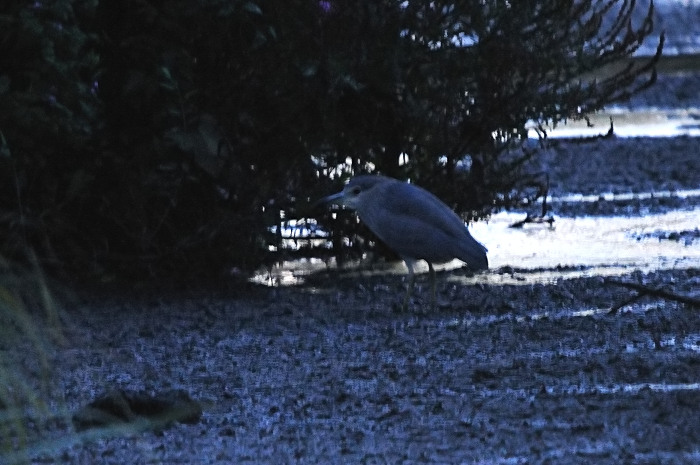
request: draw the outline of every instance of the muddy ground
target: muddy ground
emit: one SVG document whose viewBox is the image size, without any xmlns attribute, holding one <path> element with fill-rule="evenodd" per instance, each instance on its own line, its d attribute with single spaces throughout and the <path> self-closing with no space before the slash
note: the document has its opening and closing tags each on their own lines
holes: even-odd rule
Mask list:
<svg viewBox="0 0 700 465">
<path fill-rule="evenodd" d="M 646 297 L 612 315 L 606 312 L 632 295 L 632 291 L 606 284 L 600 275 L 519 285 L 464 285 L 440 279 L 438 308 L 430 310 L 427 276 L 419 276 L 416 295 L 406 313 L 396 311 L 406 285 L 404 276 L 321 274 L 302 288 L 247 287 L 224 290 L 133 293 L 129 291 L 74 296 L 64 300 L 63 336 L 44 350 L 50 364 L 43 369 L 37 365 L 37 341 L 25 340 L 1 347 L 16 360 L 31 385 L 44 383 L 51 415 L 35 414 L 14 442 L 22 454 L 0 456 L 0 462 L 26 458 L 29 463 L 500 463 L 509 464 L 532 463 L 700 463 L 700 310 L 665 299 Z M 612 139 L 589 145 L 565 144 L 541 161 L 551 174 L 553 194 L 700 189 L 700 140 L 678 137 L 673 139 Z M 182 389 L 201 404 L 204 412 L 196 424 L 176 424 L 166 429 L 77 433 L 70 421 L 71 414 L 103 392 L 116 388 L 156 393 L 171 389 Z M 555 215 L 611 214 L 647 214 L 651 209 L 697 208 L 697 197 L 629 202 L 611 209 L 602 201 L 594 212 L 589 204 L 558 205 Z M 620 278 L 698 297 L 700 264 L 692 269 L 662 269 L 645 275 L 634 269 Z M 686 247 L 700 247 L 697 235 L 691 232 Z M 519 264 L 487 272 L 510 274 Z"/>
<path fill-rule="evenodd" d="M 629 290 L 607 285 L 597 276 L 527 285 L 462 285 L 440 280 L 438 309 L 430 310 L 427 277 L 419 276 L 417 293 L 407 313 L 396 312 L 405 284 L 405 277 L 392 275 L 349 277 L 331 272 L 300 288 L 266 288 L 150 294 L 90 295 L 67 301 L 63 342 L 50 349 L 49 392 L 52 407 L 66 416 L 32 424 L 27 431 L 31 463 L 671 463 L 700 462 L 700 309 L 661 299 L 645 298 L 611 316 L 607 311 L 633 294 Z M 677 155 L 697 150 L 697 139 L 637 139 L 602 143 L 645 155 L 621 157 L 601 146 L 588 152 L 592 164 L 606 164 L 608 171 L 558 169 L 555 184 L 575 186 L 574 192 L 588 192 L 594 178 L 602 190 L 623 178 L 626 191 L 673 185 L 678 189 L 700 187 L 700 169 L 685 169 L 700 157 Z M 74 431 L 68 416 L 103 392 L 116 388 L 154 393 L 180 388 L 202 404 L 204 414 L 196 424 L 180 424 L 158 431 L 96 433 L 99 440 Z M 666 287 L 680 294 L 698 295 L 700 269 L 666 270 L 644 275 L 632 269 L 620 279 Z M 36 366 L 33 344 L 29 340 L 13 347 L 29 373 Z M 659 180 L 649 165 L 665 167 Z M 689 240 L 687 247 L 700 247 L 698 240 Z M 503 267 L 487 273 L 512 273 Z M 668 167 L 674 160 L 682 164 L 674 170 Z"/>
</svg>

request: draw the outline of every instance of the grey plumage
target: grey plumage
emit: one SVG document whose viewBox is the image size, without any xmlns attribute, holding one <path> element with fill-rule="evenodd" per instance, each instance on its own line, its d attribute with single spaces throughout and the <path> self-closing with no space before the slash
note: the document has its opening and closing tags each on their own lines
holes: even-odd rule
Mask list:
<svg viewBox="0 0 700 465">
<path fill-rule="evenodd" d="M 465 262 L 472 271 L 488 269 L 487 249 L 473 238 L 457 214 L 430 192 L 415 185 L 382 176 L 372 175 L 361 175 L 351 179 L 341 192 L 320 200 L 323 202 L 344 205 L 356 210 L 359 217 L 384 243 L 398 254 L 406 263 L 409 270 L 409 286 L 404 305 L 409 301 L 414 279 L 414 264 L 421 259 L 428 263 L 433 286 L 433 305 L 435 296 L 435 276 L 432 264 L 444 263 L 456 259 Z"/>
</svg>

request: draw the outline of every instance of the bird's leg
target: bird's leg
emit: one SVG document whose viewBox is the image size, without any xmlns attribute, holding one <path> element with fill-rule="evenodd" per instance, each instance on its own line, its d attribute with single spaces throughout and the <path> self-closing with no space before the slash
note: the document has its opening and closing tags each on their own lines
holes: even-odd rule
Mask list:
<svg viewBox="0 0 700 465">
<path fill-rule="evenodd" d="M 411 295 L 415 280 L 415 275 L 414 270 L 415 260 L 405 259 L 404 260 L 408 269 L 409 276 L 408 283 L 407 291 L 403 302 L 402 309 L 405 311 L 408 307 Z"/>
<path fill-rule="evenodd" d="M 433 263 L 427 262 L 429 267 L 429 271 L 431 282 L 431 310 L 433 311 L 435 310 L 436 302 L 436 274 L 432 264 Z"/>
</svg>

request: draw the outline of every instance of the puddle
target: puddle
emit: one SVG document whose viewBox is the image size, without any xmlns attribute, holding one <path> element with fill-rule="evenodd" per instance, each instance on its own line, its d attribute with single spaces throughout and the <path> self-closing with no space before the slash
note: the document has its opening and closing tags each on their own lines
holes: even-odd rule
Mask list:
<svg viewBox="0 0 700 465">
<path fill-rule="evenodd" d="M 460 272 L 451 274 L 441 279 L 464 284 L 484 283 L 499 284 L 525 284 L 553 282 L 557 280 L 591 276 L 617 276 L 629 273 L 632 268 L 647 272 L 662 269 L 683 269 L 700 267 L 700 241 L 670 240 L 689 231 L 695 231 L 700 223 L 700 208 L 644 216 L 557 217 L 553 226 L 531 224 L 518 229 L 508 227 L 526 216 L 521 212 L 504 212 L 493 215 L 488 222 L 478 222 L 470 226 L 473 235 L 484 243 L 489 250 L 490 271 L 471 276 L 462 276 Z M 255 275 L 250 281 L 270 286 L 301 285 L 311 273 L 338 267 L 334 260 L 308 259 L 282 263 L 269 270 L 264 270 Z M 362 263 L 352 263 L 345 265 L 348 275 L 405 274 L 406 269 L 402 262 L 387 264 L 375 264 L 370 269 Z M 449 270 L 462 267 L 462 263 L 456 260 L 447 264 L 436 266 L 436 270 Z M 427 265 L 421 261 L 415 270 L 419 273 L 427 272 Z"/>
<path fill-rule="evenodd" d="M 677 384 L 655 383 L 637 383 L 635 384 L 621 384 L 603 385 L 581 386 L 557 387 L 545 387 L 545 391 L 549 394 L 570 394 L 574 395 L 581 394 L 593 394 L 597 393 L 604 394 L 616 394 L 620 393 L 631 394 L 636 394 L 643 390 L 648 390 L 656 392 L 695 391 L 700 390 L 700 383 L 687 383 Z"/>
<path fill-rule="evenodd" d="M 475 223 L 471 228 L 473 235 L 478 238 L 489 238 L 484 241 L 489 250 L 489 260 L 492 268 L 515 267 L 513 273 L 497 275 L 490 274 L 488 281 L 496 281 L 500 283 L 537 282 L 549 282 L 561 278 L 571 278 L 596 275 L 601 276 L 614 276 L 628 273 L 630 268 L 651 271 L 661 269 L 684 269 L 700 266 L 700 243 L 660 239 L 653 236 L 661 231 L 669 233 L 693 230 L 699 226 L 700 208 L 687 211 L 677 211 L 640 217 L 595 217 L 557 218 L 553 228 L 541 225 L 528 225 L 520 229 L 509 228 L 510 224 L 522 219 L 522 213 L 499 213 L 488 222 Z M 472 278 L 449 277 L 465 282 L 480 279 L 478 275 Z"/>
<path fill-rule="evenodd" d="M 589 117 L 590 125 L 584 120 L 575 121 L 571 120 L 559 125 L 554 129 L 546 126 L 548 137 L 556 138 L 567 138 L 590 137 L 606 134 L 610 127 L 611 118 L 614 126 L 614 134 L 618 137 L 672 137 L 685 136 L 696 137 L 700 136 L 700 109 L 659 109 L 651 108 L 631 110 L 624 108 L 610 108 L 612 109 L 594 114 Z M 529 137 L 536 138 L 537 134 L 535 129 L 529 129 Z"/>
<path fill-rule="evenodd" d="M 603 385 L 599 384 L 581 385 L 542 386 L 542 387 L 526 389 L 525 388 L 519 389 L 512 388 L 506 389 L 479 389 L 479 395 L 483 398 L 496 398 L 501 397 L 505 394 L 520 399 L 528 399 L 545 394 L 552 395 L 564 395 L 568 396 L 575 395 L 608 394 L 606 395 L 623 394 L 629 394 L 634 395 L 646 390 L 657 392 L 694 391 L 700 390 L 700 383 L 679 383 L 675 384 L 657 383 L 642 383 L 628 384 L 622 383 L 618 384 Z"/>
<path fill-rule="evenodd" d="M 591 203 L 603 201 L 609 202 L 618 201 L 646 200 L 664 198 L 672 198 L 687 199 L 693 197 L 700 197 L 700 189 L 687 189 L 675 191 L 665 190 L 653 192 L 631 193 L 616 193 L 608 192 L 597 194 L 591 194 L 587 195 L 581 194 L 570 194 L 559 196 L 547 196 L 547 203 L 561 203 L 574 202 Z"/>
</svg>

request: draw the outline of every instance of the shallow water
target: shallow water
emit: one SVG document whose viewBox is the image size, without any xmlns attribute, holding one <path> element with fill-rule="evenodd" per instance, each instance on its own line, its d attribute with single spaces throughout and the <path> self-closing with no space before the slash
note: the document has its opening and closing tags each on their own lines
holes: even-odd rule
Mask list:
<svg viewBox="0 0 700 465">
<path fill-rule="evenodd" d="M 490 271 L 467 277 L 460 273 L 450 273 L 444 280 L 466 284 L 481 283 L 504 284 L 524 284 L 553 282 L 559 279 L 592 276 L 614 276 L 629 273 L 630 269 L 638 269 L 645 272 L 664 269 L 700 268 L 700 240 L 692 238 L 685 240 L 664 239 L 668 237 L 681 237 L 683 232 L 696 232 L 700 224 L 700 207 L 689 210 L 675 210 L 661 214 L 651 214 L 643 216 L 610 216 L 556 217 L 552 227 L 545 224 L 527 224 L 521 228 L 510 228 L 511 224 L 524 219 L 525 214 L 521 212 L 503 212 L 493 215 L 489 221 L 476 223 L 470 226 L 473 236 L 485 244 L 489 251 Z M 308 259 L 282 263 L 270 270 L 262 271 L 252 278 L 253 282 L 272 286 L 299 285 L 313 272 L 336 267 L 335 261 Z M 400 263 L 373 266 L 371 270 L 366 270 L 362 263 L 350 263 L 343 268 L 351 275 L 361 269 L 361 274 L 404 274 L 406 267 Z M 462 263 L 456 260 L 448 264 L 437 266 L 437 270 L 448 270 L 461 267 Z M 427 265 L 423 261 L 416 267 L 419 273 L 427 272 Z"/>
<path fill-rule="evenodd" d="M 687 211 L 676 211 L 639 217 L 598 217 L 556 218 L 553 227 L 542 225 L 526 225 L 518 230 L 508 226 L 524 217 L 522 213 L 498 213 L 489 222 L 475 223 L 471 228 L 473 235 L 478 238 L 489 238 L 484 241 L 489 249 L 489 260 L 492 268 L 513 267 L 515 272 L 493 277 L 499 282 L 544 282 L 564 278 L 599 275 L 608 276 L 628 273 L 631 268 L 647 271 L 676 268 L 680 269 L 700 266 L 700 241 L 678 241 L 658 238 L 666 233 L 696 230 L 700 224 L 700 208 Z"/>
<path fill-rule="evenodd" d="M 570 120 L 553 128 L 548 128 L 548 137 L 561 138 L 591 137 L 607 134 L 612 120 L 616 137 L 672 137 L 685 136 L 696 137 L 700 136 L 700 109 L 696 108 L 682 109 L 668 109 L 644 108 L 632 110 L 614 107 L 607 110 L 598 112 L 589 116 L 588 121 L 582 120 Z M 534 129 L 530 129 L 529 136 L 536 139 L 537 135 Z"/>
</svg>

